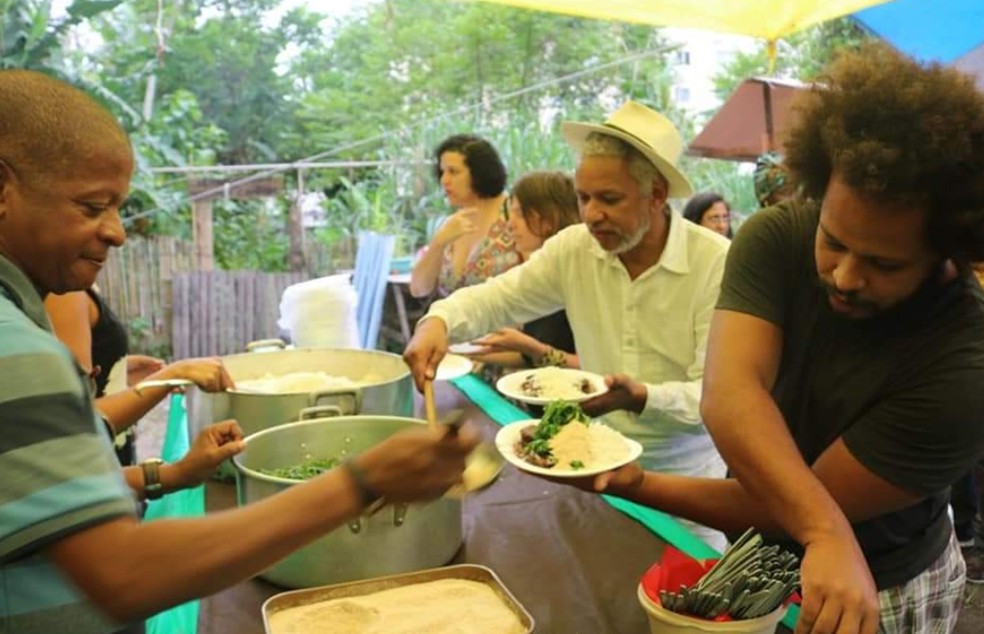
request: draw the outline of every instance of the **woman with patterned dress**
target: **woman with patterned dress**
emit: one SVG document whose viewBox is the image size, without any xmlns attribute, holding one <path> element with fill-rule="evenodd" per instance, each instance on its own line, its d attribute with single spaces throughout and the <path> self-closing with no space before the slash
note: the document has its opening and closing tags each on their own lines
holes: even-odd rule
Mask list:
<svg viewBox="0 0 984 634">
<path fill-rule="evenodd" d="M 416 297 L 426 297 L 436 293 L 441 298 L 459 288 L 477 284 L 518 264 L 520 260 L 507 220 L 507 198 L 504 192 L 507 177 L 505 168 L 496 150 L 487 140 L 471 135 L 455 135 L 444 140 L 434 152 L 435 174 L 449 203 L 456 211 L 440 225 L 426 250 L 413 268 L 410 287 L 411 294 Z"/>
</svg>

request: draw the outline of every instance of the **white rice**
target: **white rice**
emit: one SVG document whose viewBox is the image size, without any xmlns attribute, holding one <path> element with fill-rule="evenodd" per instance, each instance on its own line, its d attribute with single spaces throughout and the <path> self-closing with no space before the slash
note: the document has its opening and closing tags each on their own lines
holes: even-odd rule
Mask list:
<svg viewBox="0 0 984 634">
<path fill-rule="evenodd" d="M 596 469 L 621 463 L 629 453 L 629 448 L 622 434 L 602 423 L 594 422 L 588 425 L 573 421 L 563 426 L 548 443 L 557 462 L 554 468 L 565 471 L 572 470 L 571 463 L 579 460 L 583 465 L 583 469 Z"/>
<path fill-rule="evenodd" d="M 246 392 L 255 392 L 267 394 L 278 394 L 305 393 L 336 389 L 359 387 L 363 383 L 341 376 L 336 376 L 323 372 L 296 372 L 282 375 L 265 374 L 262 378 L 237 381 L 236 388 Z"/>
<path fill-rule="evenodd" d="M 580 388 L 582 380 L 580 376 L 556 367 L 549 367 L 539 370 L 535 373 L 524 373 L 520 388 L 525 395 L 552 400 L 561 400 L 580 399 L 586 395 Z M 527 381 L 530 376 L 535 388 L 531 390 L 523 388 L 522 384 Z M 595 392 L 602 386 L 593 384 Z"/>
</svg>

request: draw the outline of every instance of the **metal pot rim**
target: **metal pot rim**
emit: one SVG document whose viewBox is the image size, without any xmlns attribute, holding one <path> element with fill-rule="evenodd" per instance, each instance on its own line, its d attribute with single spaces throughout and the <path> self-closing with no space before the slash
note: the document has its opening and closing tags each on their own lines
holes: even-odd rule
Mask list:
<svg viewBox="0 0 984 634">
<path fill-rule="evenodd" d="M 288 354 L 296 356 L 312 354 L 339 353 L 347 355 L 354 354 L 360 356 L 378 357 L 395 363 L 399 361 L 400 372 L 383 380 L 346 387 L 329 388 L 318 390 L 298 392 L 268 393 L 245 390 L 240 390 L 233 388 L 225 391 L 238 399 L 263 399 L 289 397 L 331 396 L 335 394 L 360 393 L 365 389 L 394 384 L 409 378 L 411 374 L 409 367 L 403 364 L 400 356 L 386 351 L 348 348 L 320 347 L 305 347 L 303 348 L 282 349 L 270 352 L 243 352 L 220 357 L 224 364 L 231 360 L 254 359 L 269 355 L 279 356 Z"/>
</svg>

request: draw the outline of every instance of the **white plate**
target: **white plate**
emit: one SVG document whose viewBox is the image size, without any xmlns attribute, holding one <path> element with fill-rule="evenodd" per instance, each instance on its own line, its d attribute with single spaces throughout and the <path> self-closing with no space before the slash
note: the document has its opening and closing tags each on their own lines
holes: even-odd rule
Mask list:
<svg viewBox="0 0 984 634">
<path fill-rule="evenodd" d="M 460 377 L 468 374 L 472 371 L 473 365 L 472 361 L 465 357 L 454 354 L 447 354 L 438 366 L 434 380 L 439 381 L 445 381 Z"/>
<path fill-rule="evenodd" d="M 453 344 L 448 347 L 449 352 L 460 355 L 464 355 L 481 353 L 485 350 L 485 346 L 478 345 L 470 342 L 465 342 L 463 343 Z"/>
<path fill-rule="evenodd" d="M 539 467 L 526 461 L 515 453 L 514 446 L 519 439 L 521 430 L 530 425 L 539 424 L 539 419 L 531 419 L 507 424 L 498 431 L 495 440 L 496 447 L 507 461 L 522 470 L 530 473 L 561 478 L 577 478 L 591 476 L 610 471 L 635 461 L 642 453 L 642 445 L 636 441 L 623 436 L 628 448 L 627 454 L 623 459 L 616 462 L 587 469 L 574 470 L 569 468 L 564 468 L 560 465 L 550 468 Z"/>
<path fill-rule="evenodd" d="M 581 370 L 565 368 L 538 368 L 540 369 L 523 370 L 503 376 L 496 383 L 496 387 L 499 392 L 509 397 L 522 402 L 538 405 L 545 405 L 556 400 L 562 400 L 574 403 L 579 403 L 608 392 L 608 388 L 605 384 L 603 376 Z M 571 377 L 572 381 L 583 379 L 589 379 L 596 388 L 595 392 L 571 398 L 541 397 L 527 395 L 521 390 L 521 385 L 528 376 L 538 374 L 546 371 L 559 371 Z"/>
</svg>

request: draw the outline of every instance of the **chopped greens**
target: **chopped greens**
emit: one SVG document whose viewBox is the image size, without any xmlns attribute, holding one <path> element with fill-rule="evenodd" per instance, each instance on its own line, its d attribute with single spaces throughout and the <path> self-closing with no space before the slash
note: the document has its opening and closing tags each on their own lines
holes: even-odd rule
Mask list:
<svg viewBox="0 0 984 634">
<path fill-rule="evenodd" d="M 559 432 L 561 427 L 573 421 L 580 422 L 588 426 L 590 420 L 578 404 L 560 400 L 550 402 L 545 409 L 543 417 L 537 427 L 536 438 L 550 439 Z"/>
<path fill-rule="evenodd" d="M 517 448 L 517 453 L 529 462 L 541 466 L 552 467 L 555 463 L 549 442 L 560 430 L 564 426 L 571 422 L 576 421 L 588 425 L 591 421 L 578 404 L 560 400 L 556 400 L 548 404 L 541 420 L 535 427 L 530 426 L 528 432 L 524 432 L 522 439 Z M 584 468 L 583 463 L 580 467 L 571 468 Z"/>
<path fill-rule="evenodd" d="M 585 468 L 584 463 L 580 460 L 574 460 L 569 463 L 570 468 L 574 470 L 580 470 Z"/>
<path fill-rule="evenodd" d="M 307 480 L 320 475 L 338 466 L 341 461 L 336 458 L 328 458 L 326 459 L 314 459 L 290 466 L 274 469 L 256 469 L 261 473 L 271 476 L 294 480 Z"/>
</svg>

